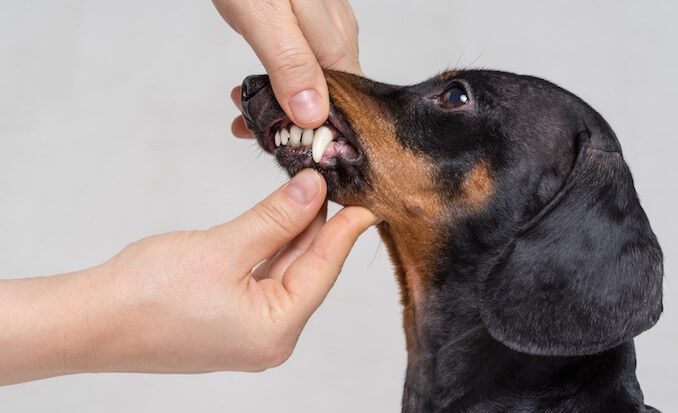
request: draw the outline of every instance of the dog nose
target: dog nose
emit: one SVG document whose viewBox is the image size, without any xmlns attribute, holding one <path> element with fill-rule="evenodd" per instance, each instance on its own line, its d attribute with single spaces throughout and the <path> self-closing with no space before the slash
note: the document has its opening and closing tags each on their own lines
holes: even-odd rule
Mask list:
<svg viewBox="0 0 678 413">
<path fill-rule="evenodd" d="M 269 77 L 266 75 L 252 75 L 245 78 L 242 84 L 241 89 L 241 99 L 243 102 L 249 100 L 257 93 L 266 86 L 270 84 Z"/>
</svg>

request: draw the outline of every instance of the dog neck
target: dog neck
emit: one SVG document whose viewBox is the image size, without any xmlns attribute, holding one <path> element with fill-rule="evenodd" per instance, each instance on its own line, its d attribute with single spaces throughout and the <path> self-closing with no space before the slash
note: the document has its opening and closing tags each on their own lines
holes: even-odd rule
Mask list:
<svg viewBox="0 0 678 413">
<path fill-rule="evenodd" d="M 378 225 L 379 233 L 386 246 L 394 268 L 396 278 L 399 284 L 401 295 L 401 303 L 403 307 L 403 325 L 408 353 L 412 355 L 417 354 L 421 343 L 419 331 L 420 326 L 416 319 L 422 310 L 431 273 L 428 260 L 431 252 L 431 244 L 417 235 L 421 230 L 412 232 L 412 227 L 384 222 Z"/>
<path fill-rule="evenodd" d="M 403 412 L 443 411 L 490 411 L 504 401 L 497 398 L 497 394 L 509 394 L 522 403 L 535 403 L 553 387 L 563 388 L 558 406 L 590 405 L 590 400 L 579 400 L 587 394 L 578 390 L 593 382 L 600 391 L 600 383 L 608 383 L 603 392 L 622 392 L 627 395 L 632 407 L 642 406 L 642 394 L 635 378 L 635 352 L 631 341 L 612 349 L 592 356 L 560 357 L 538 356 L 514 351 L 493 338 L 483 324 L 478 310 L 477 281 L 484 272 L 489 270 L 499 253 L 499 248 L 489 248 L 481 240 L 474 242 L 456 239 L 439 228 L 429 228 L 451 239 L 445 242 L 438 235 L 438 240 L 444 248 L 434 249 L 422 243 L 422 237 L 392 223 L 382 223 L 378 228 L 392 260 L 400 287 L 404 326 L 408 355 L 407 372 L 403 397 Z M 440 251 L 454 251 L 454 254 L 444 254 Z M 545 407 L 539 411 L 552 411 Z M 495 233 L 495 239 L 502 237 Z"/>
<path fill-rule="evenodd" d="M 409 365 L 416 363 L 426 355 L 435 353 L 444 346 L 457 341 L 466 341 L 484 330 L 477 307 L 475 278 L 481 262 L 488 262 L 481 256 L 474 253 L 477 263 L 470 263 L 467 257 L 464 268 L 452 258 L 442 253 L 458 247 L 440 248 L 446 244 L 442 239 L 446 231 L 441 231 L 440 222 L 429 224 L 429 228 L 424 228 L 425 224 L 419 224 L 415 232 L 408 222 L 390 222 L 380 223 L 378 229 L 389 253 L 400 289 L 403 309 L 403 325 L 405 333 Z M 432 238 L 422 234 L 436 234 Z"/>
</svg>

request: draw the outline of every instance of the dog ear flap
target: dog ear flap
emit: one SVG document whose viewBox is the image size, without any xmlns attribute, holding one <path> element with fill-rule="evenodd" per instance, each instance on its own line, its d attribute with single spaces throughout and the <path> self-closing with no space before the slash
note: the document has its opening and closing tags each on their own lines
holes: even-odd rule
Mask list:
<svg viewBox="0 0 678 413">
<path fill-rule="evenodd" d="M 622 157 L 613 134 L 598 136 L 585 132 L 580 135 L 577 159 L 565 183 L 556 195 L 537 215 L 521 229 L 498 263 L 480 283 L 481 316 L 492 337 L 515 350 L 538 355 L 581 355 L 599 352 L 627 341 L 655 324 L 662 310 L 662 281 L 663 275 L 662 252 L 637 197 L 631 174 Z"/>
</svg>

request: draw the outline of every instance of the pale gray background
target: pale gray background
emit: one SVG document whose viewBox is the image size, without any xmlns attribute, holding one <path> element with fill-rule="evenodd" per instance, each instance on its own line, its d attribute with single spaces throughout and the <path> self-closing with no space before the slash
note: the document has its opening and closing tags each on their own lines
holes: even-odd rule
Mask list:
<svg viewBox="0 0 678 413">
<path fill-rule="evenodd" d="M 204 228 L 236 216 L 285 180 L 271 159 L 248 142 L 231 139 L 228 125 L 236 112 L 228 99 L 228 90 L 248 74 L 262 72 L 262 67 L 243 41 L 223 23 L 209 1 L 149 0 L 126 1 L 58 0 L 44 1 L 0 0 L 0 277 L 43 275 L 79 269 L 104 261 L 127 243 L 153 233 L 179 229 Z M 366 75 L 391 83 L 414 83 L 455 64 L 505 69 L 545 77 L 579 94 L 607 118 L 621 140 L 641 198 L 666 254 L 665 312 L 657 326 L 637 339 L 639 377 L 647 402 L 668 411 L 678 408 L 678 328 L 678 288 L 673 276 L 678 262 L 677 178 L 678 164 L 674 131 L 678 98 L 676 2 L 669 1 L 360 1 L 353 3 L 361 28 L 361 56 Z M 397 290 L 383 246 L 373 230 L 358 242 L 335 289 L 304 331 L 294 356 L 282 367 L 259 374 L 223 373 L 197 376 L 120 374 L 80 375 L 0 388 L 0 412 L 266 412 L 397 412 L 405 363 Z"/>
</svg>

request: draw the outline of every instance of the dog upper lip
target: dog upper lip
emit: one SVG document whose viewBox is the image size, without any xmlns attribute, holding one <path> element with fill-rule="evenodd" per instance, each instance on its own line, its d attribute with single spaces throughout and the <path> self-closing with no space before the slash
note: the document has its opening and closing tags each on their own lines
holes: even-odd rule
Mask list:
<svg viewBox="0 0 678 413">
<path fill-rule="evenodd" d="M 337 110 L 335 106 L 330 102 L 330 109 L 329 116 L 328 120 L 332 125 L 348 142 L 357 148 L 361 147 L 359 146 L 356 135 L 354 131 L 350 126 L 345 118 L 341 112 Z"/>
</svg>

